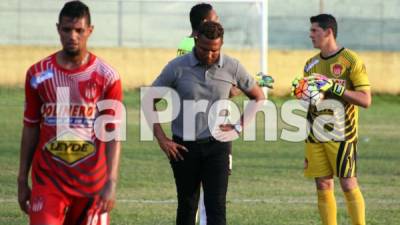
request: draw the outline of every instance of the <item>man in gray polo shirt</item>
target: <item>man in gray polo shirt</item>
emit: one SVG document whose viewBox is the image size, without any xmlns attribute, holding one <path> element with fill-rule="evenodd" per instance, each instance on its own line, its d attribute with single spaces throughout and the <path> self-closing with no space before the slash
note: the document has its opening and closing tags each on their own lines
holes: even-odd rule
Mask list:
<svg viewBox="0 0 400 225">
<path fill-rule="evenodd" d="M 169 62 L 154 82 L 152 86 L 164 86 L 172 88 L 179 94 L 181 106 L 178 116 L 172 123 L 173 139 L 168 138 L 159 123 L 154 124 L 154 133 L 161 148 L 170 160 L 176 183 L 178 198 L 176 225 L 194 225 L 197 207 L 200 184 L 203 183 L 207 221 L 207 225 L 226 225 L 226 195 L 228 183 L 228 173 L 229 161 L 228 156 L 231 142 L 221 142 L 212 137 L 208 124 L 208 114 L 213 103 L 219 100 L 228 99 L 231 87 L 235 85 L 240 89 L 251 99 L 258 101 L 264 100 L 263 92 L 238 61 L 220 52 L 223 41 L 224 30 L 218 22 L 206 21 L 199 28 L 198 35 L 195 39 L 195 47 L 192 52 L 177 58 Z M 205 113 L 198 113 L 194 118 L 195 129 L 185 129 L 189 127 L 184 125 L 184 110 L 191 110 L 184 107 L 184 100 L 193 100 L 197 102 L 203 100 L 208 101 Z M 243 117 L 238 124 L 234 125 L 229 124 L 221 125 L 222 130 L 240 133 L 243 125 Z M 194 133 L 189 132 L 194 130 Z"/>
</svg>

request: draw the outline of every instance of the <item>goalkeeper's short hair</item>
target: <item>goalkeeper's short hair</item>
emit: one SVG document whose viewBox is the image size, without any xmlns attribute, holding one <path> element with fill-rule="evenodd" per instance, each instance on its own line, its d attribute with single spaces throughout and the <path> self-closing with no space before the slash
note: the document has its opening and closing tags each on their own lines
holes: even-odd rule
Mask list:
<svg viewBox="0 0 400 225">
<path fill-rule="evenodd" d="M 336 40 L 338 27 L 337 24 L 337 22 L 334 16 L 333 16 L 329 14 L 320 14 L 315 16 L 310 17 L 310 22 L 313 23 L 318 23 L 320 27 L 324 30 L 326 30 L 329 28 L 331 28 L 333 32 L 334 37 Z"/>
</svg>

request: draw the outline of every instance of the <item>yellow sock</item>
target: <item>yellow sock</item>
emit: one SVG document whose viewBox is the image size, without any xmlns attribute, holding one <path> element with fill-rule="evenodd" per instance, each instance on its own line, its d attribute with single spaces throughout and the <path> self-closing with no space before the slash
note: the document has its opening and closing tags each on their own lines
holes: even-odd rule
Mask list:
<svg viewBox="0 0 400 225">
<path fill-rule="evenodd" d="M 344 192 L 345 197 L 349 215 L 352 221 L 352 225 L 364 225 L 366 224 L 365 219 L 365 204 L 364 199 L 361 192 L 359 188 L 358 187 L 354 189 L 353 189 L 348 192 Z"/>
<path fill-rule="evenodd" d="M 333 190 L 318 190 L 318 205 L 319 211 L 323 225 L 337 225 L 337 221 L 336 216 L 337 218 L 337 213 L 336 202 Z"/>
</svg>

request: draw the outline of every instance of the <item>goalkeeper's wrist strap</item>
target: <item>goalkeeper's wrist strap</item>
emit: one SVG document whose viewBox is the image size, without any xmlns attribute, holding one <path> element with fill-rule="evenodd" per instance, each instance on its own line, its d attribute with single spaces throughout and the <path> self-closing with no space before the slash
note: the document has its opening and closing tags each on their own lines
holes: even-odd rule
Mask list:
<svg viewBox="0 0 400 225">
<path fill-rule="evenodd" d="M 340 97 L 343 96 L 343 95 L 345 91 L 345 87 L 343 85 L 335 83 L 332 87 L 331 92 L 332 90 L 332 93 Z"/>
</svg>

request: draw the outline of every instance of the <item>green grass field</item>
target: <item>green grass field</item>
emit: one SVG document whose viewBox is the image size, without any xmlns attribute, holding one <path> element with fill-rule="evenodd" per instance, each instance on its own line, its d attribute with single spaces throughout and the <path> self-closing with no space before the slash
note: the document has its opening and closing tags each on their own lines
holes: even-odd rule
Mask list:
<svg viewBox="0 0 400 225">
<path fill-rule="evenodd" d="M 260 225 L 264 224 L 279 225 L 305 225 L 320 224 L 313 181 L 302 177 L 303 161 L 303 143 L 293 143 L 281 141 L 267 142 L 260 139 L 255 142 L 235 141 L 234 146 L 234 167 L 229 185 L 227 209 L 228 223 L 234 225 Z M 128 109 L 128 140 L 124 142 L 118 191 L 118 203 L 112 214 L 112 225 L 169 225 L 174 223 L 176 205 L 175 198 L 175 187 L 172 173 L 168 162 L 155 142 L 139 142 L 139 94 L 136 90 L 125 94 L 125 102 Z M 372 108 L 360 111 L 361 117 L 359 149 L 359 178 L 367 207 L 367 225 L 400 225 L 400 133 L 398 129 L 400 118 L 400 101 L 398 96 L 374 96 Z M 18 165 L 20 134 L 22 122 L 23 89 L 1 87 L 0 92 L 0 172 L 0 225 L 16 225 L 27 224 L 27 217 L 20 212 L 16 199 L 16 180 Z M 343 196 L 336 185 L 336 198 L 338 202 L 338 220 L 341 225 L 350 224 L 345 208 Z M 284 99 L 273 99 L 280 105 Z M 259 138 L 264 135 L 260 131 Z"/>
</svg>

